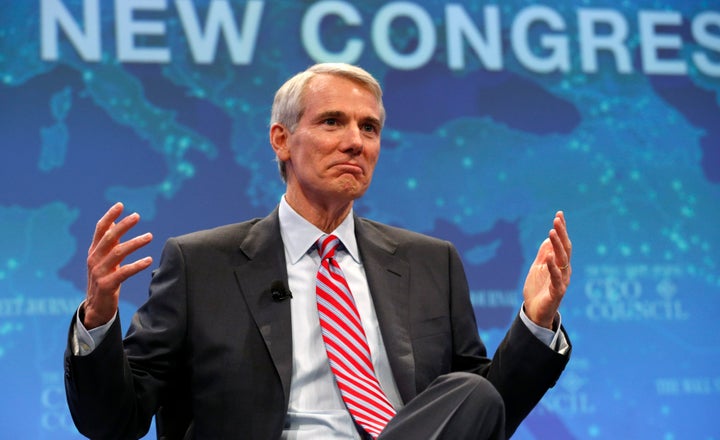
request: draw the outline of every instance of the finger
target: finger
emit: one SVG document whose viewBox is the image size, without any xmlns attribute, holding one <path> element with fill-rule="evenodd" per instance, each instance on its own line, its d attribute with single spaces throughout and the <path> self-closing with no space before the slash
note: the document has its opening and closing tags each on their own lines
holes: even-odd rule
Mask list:
<svg viewBox="0 0 720 440">
<path fill-rule="evenodd" d="M 552 245 L 550 238 L 546 238 L 541 244 L 538 249 L 534 263 L 534 264 L 539 265 L 544 264 L 547 256 L 547 252 L 551 249 Z"/>
<path fill-rule="evenodd" d="M 566 285 L 564 279 L 564 271 L 560 268 L 556 262 L 556 256 L 552 253 L 548 253 L 546 260 L 547 267 L 550 275 L 550 281 L 553 288 L 550 292 L 555 292 L 561 296 L 563 295 L 566 288 Z"/>
<path fill-rule="evenodd" d="M 91 253 L 108 230 L 114 223 L 116 219 L 120 216 L 123 211 L 124 207 L 121 202 L 117 202 L 111 207 L 108 210 L 99 220 L 96 225 L 89 253 Z"/>
<path fill-rule="evenodd" d="M 146 233 L 114 246 L 111 251 L 104 255 L 98 264 L 94 269 L 94 276 L 104 276 L 105 274 L 117 271 L 119 266 L 125 258 L 142 247 L 145 246 L 151 242 L 153 238 L 151 233 Z"/>
<path fill-rule="evenodd" d="M 558 266 L 562 268 L 569 263 L 569 257 L 564 246 L 556 229 L 551 229 L 548 234 L 550 241 L 552 244 L 553 252 L 555 256 L 555 261 Z"/>
<path fill-rule="evenodd" d="M 107 286 L 114 290 L 130 277 L 149 267 L 152 264 L 153 258 L 148 256 L 137 260 L 131 263 L 126 264 L 119 267 L 114 271 L 108 275 L 106 280 Z M 113 288 L 109 286 L 115 286 Z"/>
<path fill-rule="evenodd" d="M 139 214 L 135 213 L 132 213 L 108 228 L 93 249 L 94 258 L 101 259 L 110 252 L 113 251 L 120 241 L 121 238 L 133 227 L 139 222 L 140 218 Z"/>
<path fill-rule="evenodd" d="M 568 258 L 571 258 L 572 252 L 572 244 L 568 234 L 567 227 L 563 211 L 558 211 L 554 220 L 553 221 L 553 227 L 557 232 L 558 236 L 559 236 Z"/>
<path fill-rule="evenodd" d="M 150 243 L 153 237 L 151 233 L 145 233 L 117 245 L 108 256 L 110 264 L 117 265 L 121 264 L 124 259 L 131 254 Z"/>
</svg>

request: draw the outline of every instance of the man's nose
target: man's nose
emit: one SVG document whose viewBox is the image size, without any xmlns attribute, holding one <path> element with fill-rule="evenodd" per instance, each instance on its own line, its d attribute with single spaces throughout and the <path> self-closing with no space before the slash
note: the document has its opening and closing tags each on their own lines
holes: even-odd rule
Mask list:
<svg viewBox="0 0 720 440">
<path fill-rule="evenodd" d="M 364 140 L 360 127 L 352 125 L 349 125 L 347 129 L 345 134 L 345 138 L 342 147 L 343 151 L 346 151 L 354 155 L 360 154 L 363 150 Z"/>
</svg>

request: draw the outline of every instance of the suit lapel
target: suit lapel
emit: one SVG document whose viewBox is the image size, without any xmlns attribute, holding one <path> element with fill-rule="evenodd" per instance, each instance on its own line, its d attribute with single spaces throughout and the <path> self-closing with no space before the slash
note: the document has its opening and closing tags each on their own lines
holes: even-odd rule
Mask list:
<svg viewBox="0 0 720 440">
<path fill-rule="evenodd" d="M 397 242 L 381 232 L 370 223 L 356 216 L 355 221 L 356 235 L 359 248 L 385 347 L 396 384 L 403 400 L 407 402 L 416 395 L 414 358 L 409 333 L 409 267 L 406 261 L 396 256 Z"/>
<path fill-rule="evenodd" d="M 247 305 L 260 332 L 282 383 L 286 404 L 288 403 L 292 368 L 292 332 L 289 300 L 277 302 L 272 299 L 270 288 L 273 282 L 279 280 L 287 285 L 287 274 L 284 250 L 279 227 L 279 222 L 276 208 L 271 214 L 254 225 L 241 244 L 240 249 L 249 260 L 236 269 L 236 276 Z"/>
</svg>

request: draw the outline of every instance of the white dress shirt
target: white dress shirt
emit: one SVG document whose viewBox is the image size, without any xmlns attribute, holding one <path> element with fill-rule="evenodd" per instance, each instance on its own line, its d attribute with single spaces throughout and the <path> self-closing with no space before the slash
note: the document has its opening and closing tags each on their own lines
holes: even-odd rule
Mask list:
<svg viewBox="0 0 720 440">
<path fill-rule="evenodd" d="M 279 208 L 280 228 L 285 250 L 289 287 L 292 293 L 291 312 L 293 343 L 293 364 L 288 411 L 285 428 L 282 438 L 295 440 L 310 439 L 359 439 L 352 417 L 344 405 L 341 394 L 335 383 L 322 338 L 317 309 L 315 288 L 316 276 L 321 260 L 314 244 L 323 232 L 303 218 L 290 207 L 283 196 Z M 368 342 L 375 371 L 382 388 L 396 410 L 403 406 L 391 371 L 385 347 L 381 336 L 364 269 L 360 258 L 354 231 L 354 222 L 352 211 L 332 234 L 338 237 L 344 246 L 336 252 L 336 260 L 342 269 L 354 298 Z"/>
</svg>

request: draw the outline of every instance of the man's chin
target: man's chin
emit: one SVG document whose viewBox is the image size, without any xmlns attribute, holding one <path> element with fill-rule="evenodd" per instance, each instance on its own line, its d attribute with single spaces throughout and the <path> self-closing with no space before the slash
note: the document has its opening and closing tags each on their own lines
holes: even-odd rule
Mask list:
<svg viewBox="0 0 720 440">
<path fill-rule="evenodd" d="M 347 199 L 352 200 L 362 197 L 367 190 L 369 186 L 369 184 L 360 181 L 354 176 L 343 175 L 336 183 L 338 184 L 337 188 L 339 193 L 343 194 Z"/>
</svg>

